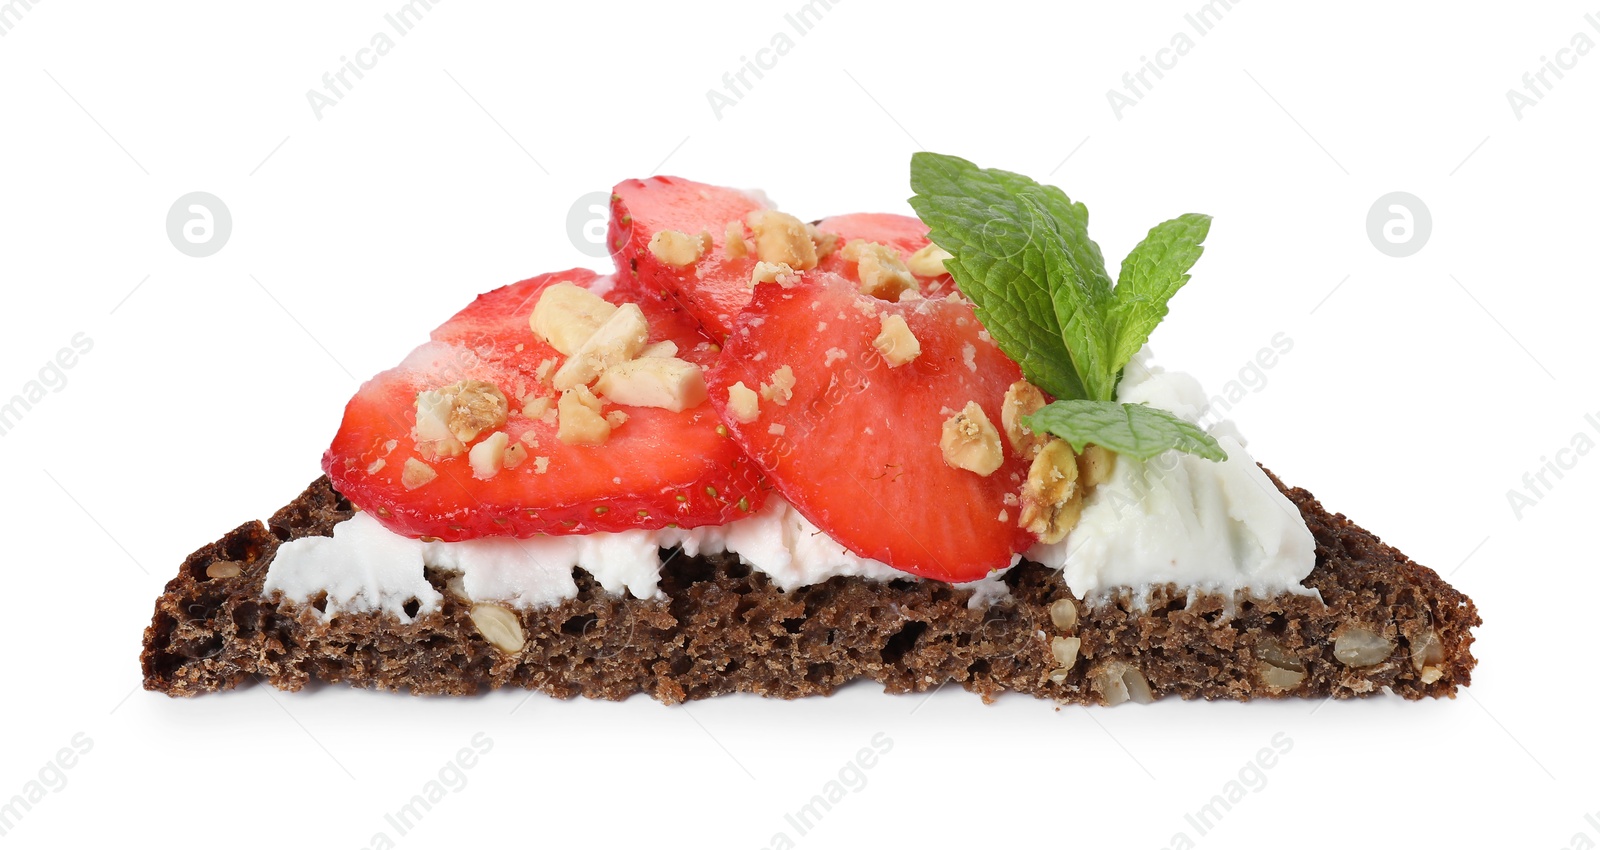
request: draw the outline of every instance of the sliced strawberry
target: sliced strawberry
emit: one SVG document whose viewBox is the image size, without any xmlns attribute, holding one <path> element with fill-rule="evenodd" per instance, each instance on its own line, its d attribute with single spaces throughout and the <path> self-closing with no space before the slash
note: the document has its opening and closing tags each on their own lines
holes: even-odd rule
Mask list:
<svg viewBox="0 0 1600 850">
<path fill-rule="evenodd" d="M 620 273 L 677 298 L 700 319 L 709 335 L 723 340 L 752 296 L 751 277 L 759 258 L 753 252 L 730 258 L 727 251 L 728 224 L 735 223 L 744 235 L 747 215 L 764 207 L 760 200 L 743 191 L 693 182 L 675 177 L 654 177 L 644 180 L 628 180 L 614 187 L 609 239 Z M 880 213 L 858 213 L 829 218 L 817 223 L 818 233 L 838 235 L 832 252 L 821 258 L 817 270 L 834 272 L 859 283 L 857 264 L 839 250 L 854 239 L 890 245 L 905 260 L 929 243 L 927 227 L 916 217 Z M 648 249 L 653 235 L 670 229 L 691 236 L 708 233 L 712 247 L 693 264 L 680 267 L 663 262 Z M 947 273 L 919 279 L 922 291 L 933 296 L 948 292 L 953 286 Z"/>
<path fill-rule="evenodd" d="M 837 234 L 839 248 L 856 239 L 888 245 L 897 250 L 903 262 L 930 244 L 928 227 L 917 217 L 885 213 L 855 213 L 830 217 L 816 223 L 817 230 L 823 234 Z M 855 282 L 859 282 L 856 264 L 845 259 L 842 252 L 836 250 L 820 261 L 818 270 L 835 272 Z M 938 296 L 954 289 L 952 278 L 946 272 L 933 276 L 918 276 L 921 291 L 928 296 Z"/>
<path fill-rule="evenodd" d="M 987 476 L 948 466 L 939 445 L 945 420 L 975 401 L 998 429 L 1003 395 L 1021 372 L 984 334 L 969 304 L 961 300 L 923 299 L 893 303 L 861 295 L 853 282 L 828 272 L 791 287 L 761 283 L 708 376 L 712 401 L 735 438 L 801 513 L 852 551 L 924 577 L 948 581 L 969 581 L 1006 566 L 1035 539 L 1017 526 L 1018 507 L 1007 505 L 1027 474 L 1028 464 L 1007 446 L 1001 467 Z M 902 316 L 921 347 L 920 356 L 892 369 L 872 343 L 882 330 L 883 316 Z M 754 390 L 778 384 L 773 373 L 786 365 L 793 374 L 792 398 L 780 405 L 781 391 L 759 400 L 759 414 L 747 423 L 749 409 L 729 401 L 736 382 Z"/>
<path fill-rule="evenodd" d="M 631 276 L 643 285 L 675 295 L 703 323 L 708 334 L 719 340 L 727 335 L 735 317 L 749 300 L 751 276 L 758 259 L 753 255 L 730 259 L 725 252 L 727 224 L 737 221 L 741 229 L 748 214 L 765 206 L 756 198 L 744 192 L 673 177 L 658 176 L 642 180 L 626 180 L 613 188 L 609 241 L 620 274 Z M 693 236 L 705 231 L 711 236 L 712 247 L 696 264 L 680 268 L 662 262 L 648 248 L 651 238 L 660 231 L 673 230 Z"/>
<path fill-rule="evenodd" d="M 562 280 L 600 292 L 613 282 L 584 269 L 538 276 L 484 295 L 435 331 L 430 342 L 413 351 L 401 365 L 369 380 L 347 406 L 342 425 L 323 461 L 338 491 L 401 534 L 459 540 L 488 536 L 533 536 L 725 523 L 756 509 L 764 498 L 759 472 L 732 441 L 721 434 L 713 406 L 705 403 L 677 414 L 665 409 L 615 406 L 629 416 L 601 446 L 567 445 L 556 439 L 555 392 L 541 377 L 562 356 L 530 330 L 530 316 L 543 290 Z M 474 477 L 469 454 L 439 459 L 420 449 L 413 438 L 418 394 L 464 380 L 492 382 L 507 397 L 511 413 L 502 429 L 511 442 L 527 445 L 527 459 L 486 479 Z M 613 303 L 639 303 L 651 327 L 650 342 L 671 340 L 682 358 L 705 367 L 715 358 L 714 345 L 699 332 L 697 321 L 673 305 L 624 284 L 604 294 Z M 435 477 L 418 487 L 405 487 L 407 459 L 426 464 Z M 523 415 L 524 402 L 548 397 L 552 413 L 544 418 Z"/>
</svg>

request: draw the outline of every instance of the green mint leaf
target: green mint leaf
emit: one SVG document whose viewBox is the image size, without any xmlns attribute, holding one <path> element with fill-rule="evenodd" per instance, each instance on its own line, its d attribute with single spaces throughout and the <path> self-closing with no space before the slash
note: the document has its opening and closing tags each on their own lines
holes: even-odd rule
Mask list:
<svg viewBox="0 0 1600 850">
<path fill-rule="evenodd" d="M 1067 441 L 1079 452 L 1091 443 L 1123 455 L 1144 460 L 1174 449 L 1214 461 L 1226 460 L 1228 456 L 1214 438 L 1196 425 L 1163 410 L 1143 405 L 1077 399 L 1053 402 L 1022 420 L 1034 432 L 1047 432 Z"/>
<path fill-rule="evenodd" d="M 1060 328 L 1064 347 L 1084 388 L 1083 397 L 1107 401 L 1115 397 L 1116 370 L 1108 361 L 1109 339 L 1104 318 L 1109 309 L 1110 289 L 1102 289 L 1074 263 L 1067 240 L 1061 232 L 1061 222 L 1050 214 L 1035 192 L 1025 191 L 1017 197 L 1031 220 L 1044 223 L 1031 234 L 1042 253 L 1053 310 Z"/>
<path fill-rule="evenodd" d="M 1211 217 L 1198 214 L 1187 214 L 1154 226 L 1146 237 L 1123 261 L 1108 316 L 1111 364 L 1119 372 L 1142 348 L 1155 328 L 1167 315 L 1169 299 L 1190 280 L 1189 271 L 1203 252 L 1202 244 L 1209 230 Z"/>
<path fill-rule="evenodd" d="M 1029 205 L 1019 196 L 1019 176 L 982 170 L 963 159 L 919 152 L 912 159 L 913 208 L 930 229 L 930 238 L 954 256 L 946 264 L 963 293 L 974 302 L 977 316 L 1002 350 L 1020 365 L 1028 380 L 1057 398 L 1082 398 L 1086 390 L 1067 350 L 1052 294 L 1046 246 L 1060 241 L 1053 215 L 1040 215 L 1040 202 Z"/>
</svg>

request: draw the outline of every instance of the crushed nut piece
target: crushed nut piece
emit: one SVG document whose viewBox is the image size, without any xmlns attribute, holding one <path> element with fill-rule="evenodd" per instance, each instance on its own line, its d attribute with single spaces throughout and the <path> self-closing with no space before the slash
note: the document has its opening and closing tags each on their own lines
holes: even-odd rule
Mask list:
<svg viewBox="0 0 1600 850">
<path fill-rule="evenodd" d="M 1061 541 L 1080 520 L 1083 508 L 1083 492 L 1078 486 L 1078 468 L 1076 456 L 1069 443 L 1052 437 L 1043 446 L 1033 460 L 1021 492 L 1022 509 L 1019 525 L 1040 537 L 1041 542 L 1053 544 Z"/>
<path fill-rule="evenodd" d="M 581 385 L 563 393 L 558 403 L 559 419 L 558 439 L 563 443 L 571 445 L 601 445 L 609 438 L 612 426 L 601 414 L 601 402 L 585 387 Z"/>
<path fill-rule="evenodd" d="M 816 267 L 818 259 L 816 247 L 808 233 L 806 225 L 793 216 L 773 210 L 759 210 L 749 214 L 747 221 L 755 238 L 756 253 L 760 260 L 767 263 L 788 265 L 793 270 L 806 270 Z"/>
<path fill-rule="evenodd" d="M 525 632 L 517 614 L 499 605 L 479 604 L 471 608 L 470 617 L 474 625 L 486 641 L 502 652 L 512 654 L 520 652 L 526 644 Z"/>
<path fill-rule="evenodd" d="M 507 447 L 502 459 L 503 469 L 514 469 L 526 460 L 528 456 L 527 447 L 521 442 L 514 442 Z"/>
<path fill-rule="evenodd" d="M 404 488 L 408 490 L 415 490 L 433 481 L 437 476 L 436 471 L 430 466 L 415 458 L 408 458 L 403 468 L 401 482 Z"/>
<path fill-rule="evenodd" d="M 618 410 L 606 412 L 605 417 L 606 421 L 611 425 L 614 430 L 624 424 L 630 418 L 626 412 Z"/>
<path fill-rule="evenodd" d="M 532 331 L 563 355 L 572 355 L 618 308 L 588 290 L 565 281 L 548 287 L 542 292 L 530 318 Z"/>
<path fill-rule="evenodd" d="M 822 232 L 815 225 L 807 223 L 806 227 L 808 235 L 816 248 L 816 253 L 819 261 L 832 254 L 837 249 L 840 238 L 839 234 L 830 232 Z"/>
<path fill-rule="evenodd" d="M 898 367 L 917 359 L 921 352 L 920 341 L 915 337 L 903 316 L 897 313 L 889 313 L 880 319 L 880 332 L 872 343 L 892 369 Z"/>
<path fill-rule="evenodd" d="M 794 269 L 785 263 L 772 263 L 761 261 L 756 264 L 752 272 L 751 283 L 752 287 L 761 283 L 776 282 L 783 286 L 791 286 L 797 280 Z"/>
<path fill-rule="evenodd" d="M 729 387 L 728 392 L 728 412 L 737 422 L 746 423 L 754 422 L 759 416 L 759 396 L 741 381 Z"/>
<path fill-rule="evenodd" d="M 543 474 L 548 471 L 550 463 L 550 458 L 544 456 L 534 457 L 534 469 L 536 474 Z"/>
<path fill-rule="evenodd" d="M 1108 480 L 1115 469 L 1116 454 L 1098 445 L 1088 444 L 1078 459 L 1081 486 L 1091 489 Z"/>
<path fill-rule="evenodd" d="M 509 405 L 506 397 L 494 384 L 476 380 L 464 380 L 454 386 L 455 391 L 453 405 L 448 423 L 449 430 L 456 439 L 469 444 L 482 433 L 502 427 L 506 422 Z"/>
<path fill-rule="evenodd" d="M 1064 631 L 1070 631 L 1076 627 L 1079 616 L 1077 607 L 1074 601 L 1066 598 L 1055 600 L 1050 607 L 1049 612 L 1052 623 L 1057 629 Z"/>
<path fill-rule="evenodd" d="M 937 277 L 948 273 L 944 262 L 954 256 L 934 243 L 930 243 L 912 254 L 906 261 L 907 268 L 914 274 L 920 277 Z"/>
<path fill-rule="evenodd" d="M 1396 646 L 1395 642 L 1363 627 L 1351 626 L 1345 629 L 1335 638 L 1334 655 L 1341 663 L 1351 667 L 1364 667 L 1377 664 L 1387 659 L 1393 652 Z"/>
<path fill-rule="evenodd" d="M 535 372 L 535 378 L 538 383 L 543 384 L 547 383 L 558 365 L 558 358 L 548 358 L 540 361 Z"/>
<path fill-rule="evenodd" d="M 647 321 L 638 305 L 629 303 L 622 306 L 581 345 L 578 350 L 555 372 L 553 382 L 556 389 L 565 390 L 592 383 L 608 368 L 635 358 L 648 342 L 649 329 Z"/>
<path fill-rule="evenodd" d="M 1019 380 L 1009 387 L 1002 403 L 1001 414 L 1002 425 L 1010 445 L 1023 458 L 1033 458 L 1045 440 L 1021 423 L 1022 417 L 1031 415 L 1044 407 L 1046 403 L 1043 393 L 1035 386 L 1024 380 Z"/>
<path fill-rule="evenodd" d="M 844 260 L 856 263 L 860 282 L 860 290 L 863 294 L 891 301 L 898 300 L 905 290 L 918 290 L 918 282 L 901 259 L 898 251 L 887 245 L 856 239 L 848 241 L 840 253 Z"/>
<path fill-rule="evenodd" d="M 940 446 L 945 461 L 950 467 L 970 471 L 982 476 L 989 476 L 1003 464 L 1003 455 L 999 436 L 984 410 L 975 402 L 969 401 L 961 412 L 943 422 Z"/>
<path fill-rule="evenodd" d="M 752 249 L 744 234 L 744 225 L 738 221 L 729 221 L 725 228 L 725 235 L 724 254 L 729 259 L 742 259 L 751 253 Z"/>
<path fill-rule="evenodd" d="M 469 462 L 475 478 L 485 480 L 492 478 L 500 472 L 504 465 L 505 456 L 509 442 L 509 436 L 503 431 L 497 431 L 473 447 L 469 454 Z"/>
<path fill-rule="evenodd" d="M 695 264 L 710 247 L 711 241 L 710 233 L 703 231 L 695 237 L 676 230 L 664 230 L 653 235 L 648 244 L 648 249 L 655 258 L 668 265 L 681 268 Z"/>
<path fill-rule="evenodd" d="M 790 366 L 784 365 L 775 370 L 770 377 L 771 384 L 764 382 L 760 384 L 760 394 L 763 399 L 771 401 L 780 406 L 785 406 L 793 397 L 793 389 L 796 383 L 796 379 Z"/>
<path fill-rule="evenodd" d="M 641 358 L 652 357 L 659 357 L 664 358 L 677 356 L 679 352 L 677 344 L 670 339 L 648 344 L 636 355 Z"/>
<path fill-rule="evenodd" d="M 614 403 L 639 407 L 653 407 L 679 412 L 698 406 L 708 398 L 708 392 L 702 367 L 675 357 L 642 357 L 607 368 L 595 386 L 597 393 Z"/>
<path fill-rule="evenodd" d="M 412 434 L 417 447 L 428 457 L 456 457 L 481 433 L 504 426 L 509 407 L 506 397 L 495 385 L 479 380 L 465 380 L 437 390 L 427 390 L 418 394 L 415 404 L 416 419 Z"/>
<path fill-rule="evenodd" d="M 540 397 L 524 400 L 522 415 L 531 419 L 538 419 L 544 416 L 551 408 L 552 400 L 548 397 Z"/>
</svg>

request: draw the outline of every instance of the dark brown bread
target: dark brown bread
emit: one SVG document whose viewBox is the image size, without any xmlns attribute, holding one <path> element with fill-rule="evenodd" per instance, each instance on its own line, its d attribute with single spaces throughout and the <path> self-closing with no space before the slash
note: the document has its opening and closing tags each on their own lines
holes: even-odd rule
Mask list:
<svg viewBox="0 0 1600 850">
<path fill-rule="evenodd" d="M 1078 601 L 1079 620 L 1073 629 L 1056 628 L 1048 611 L 1053 601 L 1072 598 L 1059 573 L 1026 561 L 1006 575 L 1012 598 L 985 609 L 967 608 L 970 592 L 932 581 L 841 579 L 785 593 L 731 556 L 671 557 L 662 573 L 663 600 L 610 595 L 580 571 L 578 597 L 555 608 L 519 614 L 528 642 L 511 656 L 486 643 L 469 617 L 470 605 L 445 592 L 445 576 L 428 574 L 445 598 L 441 609 L 408 625 L 383 614 L 341 614 L 324 623 L 316 608 L 261 598 L 267 568 L 282 541 L 326 534 L 353 509 L 323 477 L 265 524 L 249 522 L 190 556 L 159 599 L 141 653 L 145 688 L 181 697 L 223 690 L 254 678 L 290 691 L 316 680 L 421 694 L 470 694 L 497 687 L 535 688 L 555 696 L 621 699 L 641 691 L 669 704 L 738 691 L 787 698 L 830 693 L 853 678 L 876 679 L 892 694 L 928 690 L 952 681 L 988 699 L 1007 689 L 1071 703 L 1106 702 L 1106 673 L 1125 666 L 1141 672 L 1155 697 L 1242 699 L 1285 696 L 1350 698 L 1391 691 L 1409 699 L 1450 696 L 1470 682 L 1472 629 L 1481 622 L 1470 599 L 1341 515 L 1331 515 L 1304 489 L 1283 489 L 1303 514 L 1317 541 L 1317 566 L 1307 581 L 1323 599 L 1286 595 L 1270 600 L 1229 599 L 1160 588 L 1142 613 L 1127 600 L 1090 607 Z M 1381 633 L 1396 645 L 1386 661 L 1350 668 L 1334 657 L 1335 637 L 1350 626 Z M 1081 639 L 1081 654 L 1070 670 L 1052 679 L 1051 638 L 1069 633 Z M 1286 692 L 1269 689 L 1262 680 L 1266 657 L 1281 671 L 1303 668 L 1304 680 Z M 1438 637 L 1427 681 L 1412 653 L 1430 632 Z"/>
</svg>

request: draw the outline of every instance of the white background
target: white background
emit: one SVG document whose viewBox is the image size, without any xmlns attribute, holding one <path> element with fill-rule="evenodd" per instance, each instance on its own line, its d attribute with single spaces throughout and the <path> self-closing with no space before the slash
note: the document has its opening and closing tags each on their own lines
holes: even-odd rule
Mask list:
<svg viewBox="0 0 1600 850">
<path fill-rule="evenodd" d="M 94 348 L 1 442 L 8 599 L 0 625 L 5 695 L 0 800 L 20 791 L 80 731 L 94 747 L 1 842 L 19 847 L 153 835 L 226 846 L 364 847 L 382 830 L 402 846 L 460 846 L 470 833 L 506 836 L 494 846 L 768 847 L 781 830 L 799 846 L 1169 846 L 1180 831 L 1200 846 L 1357 844 L 1563 847 L 1600 838 L 1592 729 L 1594 548 L 1600 457 L 1585 456 L 1519 519 L 1506 496 L 1600 415 L 1594 372 L 1597 58 L 1584 56 L 1518 119 L 1505 94 L 1581 31 L 1600 42 L 1582 4 L 1237 4 L 1203 37 L 1183 17 L 1203 4 L 839 3 L 804 37 L 783 20 L 802 0 L 692 4 L 441 2 L 319 120 L 305 94 L 382 29 L 399 2 L 126 3 L 43 0 L 0 36 L 0 266 L 5 292 L 0 399 L 11 397 L 80 332 Z M 653 171 L 765 190 L 802 219 L 855 210 L 908 211 L 907 157 L 923 146 L 1055 181 L 1093 210 L 1093 231 L 1114 265 L 1154 222 L 1191 210 L 1216 216 L 1206 254 L 1154 342 L 1158 357 L 1221 389 L 1280 331 L 1295 348 L 1234 411 L 1258 459 L 1457 583 L 1483 610 L 1475 685 L 1456 701 L 1160 705 L 1086 711 L 1013 696 L 989 707 L 961 691 L 892 698 L 867 685 L 793 704 L 736 697 L 669 709 L 642 697 L 620 705 L 510 693 L 452 701 L 330 689 L 290 696 L 258 688 L 183 702 L 138 690 L 137 653 L 155 596 L 188 551 L 287 502 L 312 478 L 349 394 L 479 292 L 539 272 L 592 263 L 569 239 L 567 212 L 580 196 Z M 164 231 L 167 208 L 191 190 L 216 193 L 233 213 L 231 241 L 205 260 L 179 254 Z M 1399 189 L 1431 209 L 1432 238 L 1409 259 L 1379 253 L 1364 224 L 1375 198 Z M 467 779 L 404 838 L 384 822 L 480 732 L 494 743 Z M 807 836 L 785 821 L 880 732 L 894 747 Z M 1294 746 L 1207 836 L 1185 822 L 1281 732 Z M 796 45 L 719 120 L 705 94 L 783 30 Z M 1183 30 L 1196 44 L 1119 119 L 1105 94 Z"/>
</svg>

